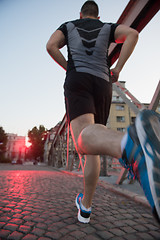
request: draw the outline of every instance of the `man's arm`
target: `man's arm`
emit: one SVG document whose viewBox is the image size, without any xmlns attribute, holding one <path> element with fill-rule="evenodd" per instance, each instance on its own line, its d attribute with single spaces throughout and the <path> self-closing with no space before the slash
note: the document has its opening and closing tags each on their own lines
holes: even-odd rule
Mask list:
<svg viewBox="0 0 160 240">
<path fill-rule="evenodd" d="M 59 49 L 63 47 L 63 45 L 64 47 L 66 43 L 65 41 L 65 37 L 61 30 L 56 30 L 51 36 L 46 46 L 47 50 L 50 55 L 60 66 L 66 70 L 67 70 L 67 62 L 65 58 Z"/>
<path fill-rule="evenodd" d="M 115 39 L 116 43 L 123 43 L 119 57 L 119 58 L 115 67 L 116 68 L 111 69 L 111 74 L 112 82 L 116 82 L 118 80 L 119 74 L 121 71 L 124 65 L 132 53 L 138 40 L 138 32 L 135 30 L 131 28 L 124 25 L 120 25 L 116 28 L 115 33 Z"/>
</svg>

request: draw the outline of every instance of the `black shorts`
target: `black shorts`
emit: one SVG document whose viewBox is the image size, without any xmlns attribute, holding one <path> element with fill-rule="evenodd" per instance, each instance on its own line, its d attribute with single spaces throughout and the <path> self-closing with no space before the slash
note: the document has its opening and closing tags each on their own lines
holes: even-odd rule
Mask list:
<svg viewBox="0 0 160 240">
<path fill-rule="evenodd" d="M 81 72 L 71 71 L 71 72 L 67 74 L 64 85 L 64 90 L 66 110 L 67 115 L 68 119 L 69 122 L 76 118 L 77 117 L 87 113 L 93 113 L 95 117 L 95 123 L 106 125 L 109 114 L 112 96 L 112 84 L 101 78 L 94 76 L 90 74 Z"/>
</svg>

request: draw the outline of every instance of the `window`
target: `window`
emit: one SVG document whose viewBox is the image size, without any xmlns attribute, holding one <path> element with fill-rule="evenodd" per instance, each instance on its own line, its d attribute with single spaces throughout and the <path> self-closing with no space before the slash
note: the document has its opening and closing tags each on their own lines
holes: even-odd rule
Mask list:
<svg viewBox="0 0 160 240">
<path fill-rule="evenodd" d="M 135 121 L 136 117 L 131 117 L 131 123 L 133 124 Z"/>
<path fill-rule="evenodd" d="M 112 101 L 115 102 L 120 102 L 120 103 L 124 102 L 122 98 L 119 96 L 112 96 Z"/>
<path fill-rule="evenodd" d="M 125 117 L 123 116 L 117 116 L 117 122 L 125 122 Z"/>
<path fill-rule="evenodd" d="M 125 132 L 125 128 L 117 128 L 117 131 L 124 132 Z"/>
<path fill-rule="evenodd" d="M 157 109 L 158 111 L 159 113 L 160 111 L 160 107 L 159 105 Z"/>
<path fill-rule="evenodd" d="M 124 109 L 124 105 L 116 105 L 116 110 L 120 110 L 123 111 Z"/>
</svg>

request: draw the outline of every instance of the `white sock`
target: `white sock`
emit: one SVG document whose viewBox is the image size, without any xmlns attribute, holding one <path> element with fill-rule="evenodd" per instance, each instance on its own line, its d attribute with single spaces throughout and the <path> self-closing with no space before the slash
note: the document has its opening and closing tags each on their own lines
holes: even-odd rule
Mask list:
<svg viewBox="0 0 160 240">
<path fill-rule="evenodd" d="M 90 208 L 86 208 L 82 203 L 81 201 L 80 205 L 81 203 L 81 209 L 87 211 L 91 211 L 91 206 Z"/>
<path fill-rule="evenodd" d="M 125 148 L 128 138 L 128 133 L 126 133 L 123 137 L 121 141 L 121 151 L 123 154 L 123 151 Z"/>
</svg>

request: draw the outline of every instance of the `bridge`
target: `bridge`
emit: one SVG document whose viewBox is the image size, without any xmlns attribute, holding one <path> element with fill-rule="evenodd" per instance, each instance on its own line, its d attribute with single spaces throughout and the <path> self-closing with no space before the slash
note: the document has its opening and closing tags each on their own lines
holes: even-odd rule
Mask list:
<svg viewBox="0 0 160 240">
<path fill-rule="evenodd" d="M 67 170 L 80 169 L 84 170 L 84 157 L 78 154 L 76 151 L 71 135 L 66 116 L 65 114 L 62 120 L 56 127 L 56 131 L 55 129 L 49 133 L 45 148 L 45 160 L 50 166 L 57 167 L 62 167 Z M 135 29 L 140 33 L 148 23 L 155 15 L 159 11 L 160 5 L 160 0 L 130 0 L 128 4 L 122 13 L 117 22 L 117 23 L 122 24 L 129 26 Z M 113 89 L 134 112 L 136 115 L 141 110 L 145 108 L 143 104 L 135 98 L 129 90 L 122 86 L 121 82 L 116 82 L 118 83 L 113 84 Z M 109 59 L 110 67 L 113 65 L 119 56 L 120 50 L 122 46 L 121 44 L 112 43 L 109 49 Z M 159 82 L 151 102 L 148 107 L 150 109 L 156 110 L 159 103 L 160 95 L 160 82 Z M 101 156 L 102 161 L 101 175 L 107 175 L 107 162 L 108 156 Z M 127 174 L 127 170 L 121 167 L 120 166 L 121 170 L 119 176 L 117 180 L 117 184 L 121 184 L 125 178 Z"/>
</svg>

